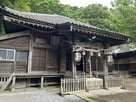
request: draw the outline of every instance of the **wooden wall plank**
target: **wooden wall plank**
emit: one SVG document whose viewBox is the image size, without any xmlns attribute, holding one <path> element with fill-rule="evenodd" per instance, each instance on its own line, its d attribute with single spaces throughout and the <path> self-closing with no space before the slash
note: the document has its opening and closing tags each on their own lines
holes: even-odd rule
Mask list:
<svg viewBox="0 0 136 102">
<path fill-rule="evenodd" d="M 14 66 L 13 62 L 9 62 L 5 61 L 6 62 L 0 62 L 0 73 L 12 73 L 13 72 L 13 68 Z"/>
<path fill-rule="evenodd" d="M 0 47 L 8 48 L 9 47 L 14 49 L 18 48 L 22 49 L 20 48 L 24 49 L 28 49 L 29 47 L 29 37 L 27 36 L 22 36 L 24 37 L 13 38 L 6 40 L 4 40 L 0 41 Z"/>
</svg>

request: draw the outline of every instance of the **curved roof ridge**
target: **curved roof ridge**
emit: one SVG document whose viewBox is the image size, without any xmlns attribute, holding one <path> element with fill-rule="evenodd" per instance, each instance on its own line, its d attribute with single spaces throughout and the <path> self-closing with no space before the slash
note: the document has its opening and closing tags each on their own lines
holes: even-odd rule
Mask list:
<svg viewBox="0 0 136 102">
<path fill-rule="evenodd" d="M 82 26 L 90 27 L 98 29 L 102 29 L 95 26 L 90 25 L 79 21 L 72 18 L 61 15 L 55 14 L 48 14 L 40 13 L 30 12 L 18 11 L 10 8 L 6 6 L 5 7 L 4 7 L 6 11 L 7 9 L 7 11 L 17 15 L 20 16 L 30 19 L 32 19 L 42 21 L 46 21 L 47 22 L 45 18 L 52 17 L 56 17 L 56 16 L 60 18 L 60 19 L 64 21 L 62 22 L 58 22 L 54 23 L 56 22 L 50 22 L 52 21 L 51 19 L 49 23 L 57 24 L 64 23 L 71 23 L 79 25 L 84 25 Z"/>
</svg>

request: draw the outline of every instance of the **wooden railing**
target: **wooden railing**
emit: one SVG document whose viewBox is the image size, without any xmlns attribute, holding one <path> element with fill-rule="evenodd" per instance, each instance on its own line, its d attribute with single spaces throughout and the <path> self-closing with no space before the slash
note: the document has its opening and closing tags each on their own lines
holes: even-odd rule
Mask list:
<svg viewBox="0 0 136 102">
<path fill-rule="evenodd" d="M 10 76 L 10 74 L 0 74 L 0 83 L 6 82 L 9 78 Z"/>
<path fill-rule="evenodd" d="M 2 82 L 6 82 L 9 78 L 9 76 L 0 76 L 0 84 Z"/>
<path fill-rule="evenodd" d="M 80 91 L 85 91 L 86 87 L 86 78 L 62 78 L 61 81 L 61 94 L 66 94 L 71 92 Z"/>
<path fill-rule="evenodd" d="M 12 80 L 12 75 L 14 74 L 9 74 L 5 73 L 7 74 L 0 74 L 0 91 L 4 91 L 8 86 L 11 82 Z"/>
</svg>

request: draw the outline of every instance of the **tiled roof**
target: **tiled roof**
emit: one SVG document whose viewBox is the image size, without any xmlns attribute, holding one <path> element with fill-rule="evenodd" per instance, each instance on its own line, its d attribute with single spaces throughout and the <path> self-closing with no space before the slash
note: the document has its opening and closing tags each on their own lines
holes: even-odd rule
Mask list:
<svg viewBox="0 0 136 102">
<path fill-rule="evenodd" d="M 47 14 L 33 13 L 17 11 L 9 8 L 5 6 L 0 6 L 0 13 L 1 11 L 3 15 L 7 17 L 7 19 L 9 19 L 13 22 L 21 23 L 30 25 L 34 25 L 43 27 L 47 27 L 48 29 L 48 27 L 52 29 L 55 29 L 55 26 L 58 25 L 69 23 L 70 25 L 74 25 L 76 27 L 74 28 L 73 26 L 73 31 L 77 31 L 85 33 L 90 33 L 95 32 L 95 34 L 100 36 L 109 37 L 114 39 L 127 40 L 129 37 L 125 35 L 115 32 L 106 30 L 93 26 L 86 24 L 70 18 L 68 17 L 63 16 L 55 14 Z"/>
<path fill-rule="evenodd" d="M 97 27 L 86 24 L 76 20 L 72 19 L 71 18 L 60 15 L 54 14 L 46 14 L 34 13 L 26 12 L 22 12 L 8 8 L 8 7 L 3 8 L 8 12 L 9 12 L 20 17 L 23 17 L 24 18 L 33 20 L 43 22 L 47 22 L 53 24 L 59 24 L 68 23 L 72 23 L 78 25 L 89 27 L 92 27 L 97 28 Z"/>
</svg>

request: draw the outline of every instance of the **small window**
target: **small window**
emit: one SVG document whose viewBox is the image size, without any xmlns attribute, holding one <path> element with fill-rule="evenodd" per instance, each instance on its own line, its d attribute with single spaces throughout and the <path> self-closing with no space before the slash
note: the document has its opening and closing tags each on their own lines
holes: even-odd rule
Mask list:
<svg viewBox="0 0 136 102">
<path fill-rule="evenodd" d="M 14 61 L 15 57 L 14 58 L 15 54 L 15 50 L 11 49 L 0 49 L 0 60 L 13 61 Z"/>
<path fill-rule="evenodd" d="M 17 51 L 16 54 L 16 61 L 25 62 L 27 62 L 28 56 L 28 52 L 24 51 Z"/>
</svg>

